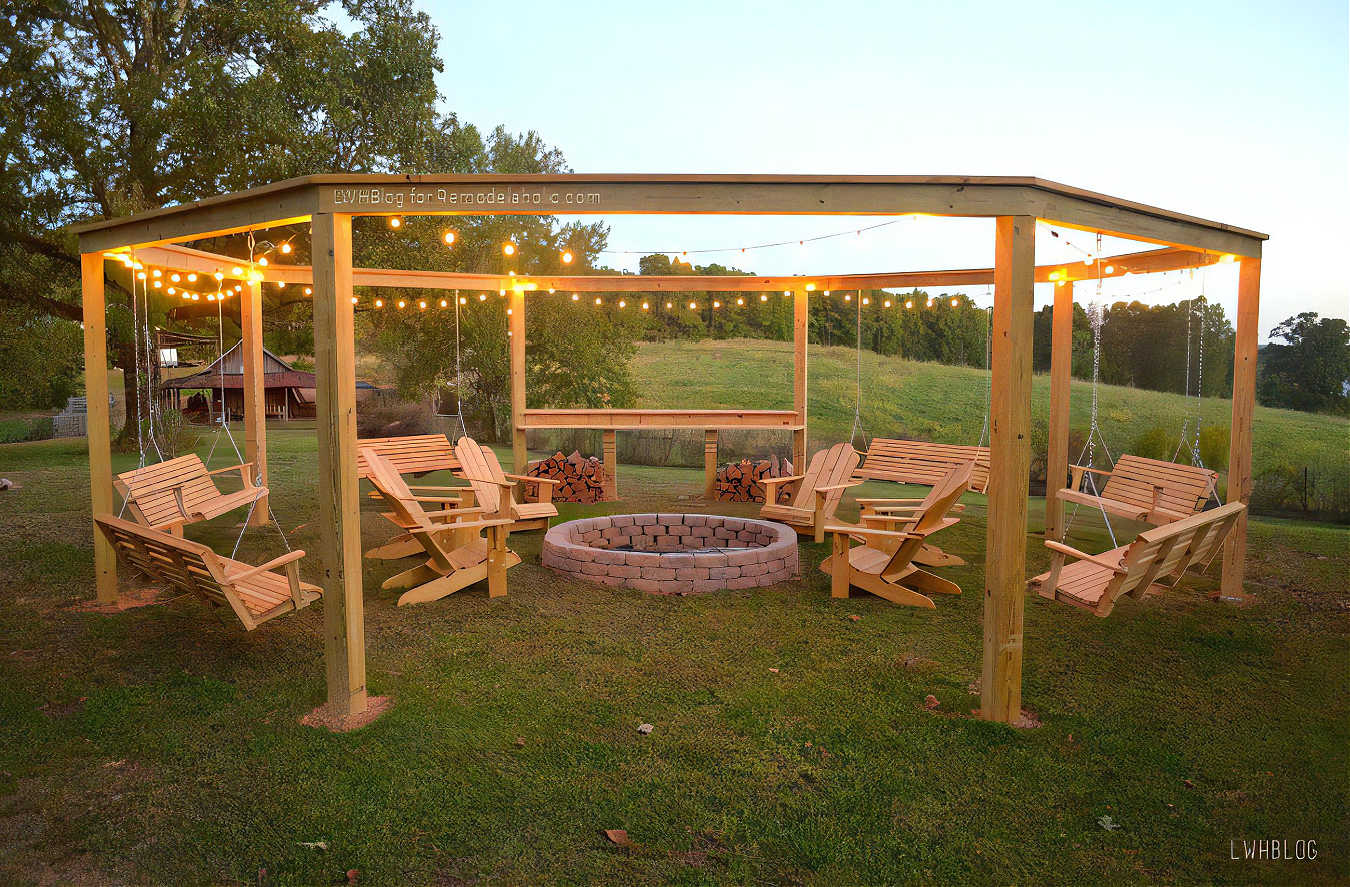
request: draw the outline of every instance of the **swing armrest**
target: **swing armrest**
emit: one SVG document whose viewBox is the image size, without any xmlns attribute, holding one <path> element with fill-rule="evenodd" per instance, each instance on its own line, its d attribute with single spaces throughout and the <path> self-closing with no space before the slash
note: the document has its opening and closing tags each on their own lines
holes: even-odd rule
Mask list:
<svg viewBox="0 0 1350 887">
<path fill-rule="evenodd" d="M 305 550 L 295 550 L 258 566 L 232 573 L 227 570 L 225 574 L 225 579 L 232 583 L 240 582 L 262 573 L 271 571 L 277 568 L 298 560 L 305 556 Z"/>
<path fill-rule="evenodd" d="M 1070 487 L 1075 490 L 1079 488 L 1083 480 L 1085 473 L 1090 473 L 1102 476 L 1109 476 L 1113 474 L 1111 470 L 1098 469 L 1091 466 L 1071 465 L 1070 470 L 1071 474 Z"/>
<path fill-rule="evenodd" d="M 1045 546 L 1061 557 L 1065 556 L 1080 560 L 1086 561 L 1111 570 L 1117 573 L 1125 573 L 1119 561 L 1112 562 L 1103 557 L 1086 553 L 1067 545 L 1050 540 L 1045 540 Z"/>
<path fill-rule="evenodd" d="M 240 473 L 241 478 L 247 487 L 251 482 L 253 464 L 247 462 L 236 465 L 207 471 L 206 475 L 211 476 L 236 471 Z"/>
<path fill-rule="evenodd" d="M 1096 496 L 1073 489 L 1063 488 L 1057 491 L 1056 496 L 1063 501 L 1097 508 L 1115 515 L 1138 521 L 1145 521 L 1151 510 L 1128 505 L 1106 497 Z"/>
</svg>

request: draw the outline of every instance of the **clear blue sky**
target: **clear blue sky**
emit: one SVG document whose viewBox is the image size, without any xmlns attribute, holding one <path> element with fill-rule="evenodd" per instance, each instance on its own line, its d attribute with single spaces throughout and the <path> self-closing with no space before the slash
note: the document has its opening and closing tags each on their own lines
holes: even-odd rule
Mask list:
<svg viewBox="0 0 1350 887">
<path fill-rule="evenodd" d="M 1347 154 L 1350 113 L 1346 2 L 1031 3 L 775 2 L 518 2 L 507 4 L 424 2 L 440 30 L 449 108 L 481 128 L 537 129 L 580 172 L 739 172 L 1035 175 L 1270 233 L 1263 270 L 1262 332 L 1298 310 L 1346 316 L 1350 299 Z M 981 221 L 916 220 L 859 238 L 721 259 L 760 273 L 836 272 L 987 265 L 992 254 L 992 225 Z M 689 249 L 808 236 L 852 227 L 839 218 L 614 217 L 611 247 Z M 1105 297 L 1173 301 L 1196 293 L 1200 284 L 1175 276 L 1108 286 Z M 1232 310 L 1235 277 L 1227 268 L 1208 275 L 1205 291 Z M 1056 261 L 1075 255 L 1046 237 L 1037 258 Z"/>
</svg>

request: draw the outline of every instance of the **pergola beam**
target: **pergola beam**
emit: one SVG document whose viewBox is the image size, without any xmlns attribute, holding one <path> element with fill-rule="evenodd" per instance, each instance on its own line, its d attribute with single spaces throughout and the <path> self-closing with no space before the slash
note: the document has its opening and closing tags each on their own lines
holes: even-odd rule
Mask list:
<svg viewBox="0 0 1350 887">
<path fill-rule="evenodd" d="M 809 285 L 816 291 L 852 291 L 871 289 L 987 285 L 994 283 L 994 268 L 907 271 L 807 276 L 715 275 L 542 275 L 513 277 L 497 274 L 353 268 L 354 286 L 497 292 L 523 286 L 538 292 L 552 289 L 565 292 L 612 293 L 671 292 L 790 292 Z M 1125 276 L 1204 267 L 1224 261 L 1223 254 L 1173 247 L 1111 256 L 1089 265 L 1076 261 L 1041 265 L 1034 270 L 1037 283 L 1120 278 Z M 143 264 L 205 275 L 221 271 L 231 280 L 244 280 L 230 273 L 235 266 L 244 269 L 246 261 L 178 245 L 166 245 L 137 249 L 137 257 Z M 275 262 L 259 270 L 267 282 L 302 286 L 312 284 L 312 267 Z"/>
</svg>

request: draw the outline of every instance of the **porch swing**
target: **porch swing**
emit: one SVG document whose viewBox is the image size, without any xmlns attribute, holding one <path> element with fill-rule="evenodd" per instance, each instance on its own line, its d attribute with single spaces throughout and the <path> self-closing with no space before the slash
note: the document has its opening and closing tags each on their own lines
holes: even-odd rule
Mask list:
<svg viewBox="0 0 1350 887">
<path fill-rule="evenodd" d="M 972 466 L 968 490 L 982 494 L 987 492 L 990 475 L 990 452 L 987 442 L 989 423 L 992 311 L 986 308 L 986 392 L 982 430 L 977 445 L 953 444 L 904 439 L 872 438 L 867 444 L 862 465 L 853 473 L 856 479 L 877 480 L 933 487 L 941 483 L 954 467 L 967 464 Z M 855 435 L 861 427 L 859 412 L 862 397 L 860 368 L 861 352 L 860 298 L 857 342 L 859 365 L 856 396 L 859 407 L 855 408 Z M 872 504 L 893 503 L 901 500 L 883 499 L 858 499 L 866 511 Z"/>
<path fill-rule="evenodd" d="M 142 375 L 146 379 L 136 430 L 139 458 L 136 469 L 116 475 L 114 486 L 123 498 L 118 514 L 95 514 L 96 525 L 120 556 L 149 576 L 176 589 L 196 594 L 214 608 L 229 609 L 248 630 L 283 613 L 303 608 L 321 595 L 321 588 L 299 581 L 298 562 L 306 552 L 292 549 L 268 502 L 268 518 L 288 553 L 256 567 L 234 559 L 259 503 L 269 494 L 252 464 L 243 459 L 223 411 L 205 462 L 194 453 L 166 460 L 155 434 L 158 404 L 151 367 L 148 288 L 142 283 L 139 302 L 134 274 L 132 280 L 133 335 L 136 342 L 133 384 L 140 390 Z M 227 513 L 247 505 L 248 510 L 228 558 L 204 545 L 181 538 L 184 526 Z M 206 468 L 224 432 L 240 463 L 213 471 Z M 235 493 L 221 493 L 211 477 L 238 470 L 244 486 Z M 223 354 L 223 298 L 217 292 L 218 324 L 217 361 Z M 146 439 L 160 461 L 149 464 Z M 141 343 L 145 344 L 145 373 L 142 369 Z M 253 239 L 250 233 L 250 268 L 252 264 Z M 224 391 L 221 379 L 221 401 L 224 406 Z"/>
<path fill-rule="evenodd" d="M 1088 308 L 1093 337 L 1093 370 L 1090 420 L 1088 437 L 1076 463 L 1070 467 L 1070 484 L 1055 494 L 1063 501 L 1075 504 L 1074 510 L 1065 524 L 1064 535 L 1057 541 L 1062 543 L 1075 520 L 1081 505 L 1098 508 L 1114 549 L 1118 543 L 1110 515 L 1158 526 L 1180 521 L 1202 510 L 1215 492 L 1217 474 L 1198 461 L 1198 404 L 1196 408 L 1197 442 L 1190 465 L 1126 454 L 1114 459 L 1102 433 L 1099 422 L 1098 392 L 1100 381 L 1101 331 L 1104 320 L 1104 308 L 1101 302 L 1102 283 L 1100 261 L 1098 260 L 1097 300 Z M 1096 451 L 1098 442 L 1105 456 L 1108 468 L 1097 468 Z M 1187 385 L 1189 390 L 1189 359 L 1190 333 L 1187 329 L 1188 368 Z M 1097 477 L 1107 478 L 1099 491 Z M 1097 256 L 1101 254 L 1101 235 L 1099 235 Z M 1183 438 L 1188 426 L 1183 425 Z"/>
</svg>

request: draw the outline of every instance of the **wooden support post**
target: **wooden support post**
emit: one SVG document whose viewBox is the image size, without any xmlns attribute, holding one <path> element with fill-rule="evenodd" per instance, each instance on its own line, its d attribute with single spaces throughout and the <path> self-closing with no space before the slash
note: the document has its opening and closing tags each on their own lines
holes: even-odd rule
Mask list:
<svg viewBox="0 0 1350 887">
<path fill-rule="evenodd" d="M 797 424 L 802 426 L 793 433 L 793 472 L 804 472 L 807 457 L 808 366 L 809 312 L 808 292 L 802 288 L 793 291 L 794 307 L 793 333 L 794 350 L 793 407 L 797 414 Z"/>
<path fill-rule="evenodd" d="M 367 708 L 358 478 L 356 472 L 356 429 L 354 335 L 351 258 L 351 216 L 319 212 L 312 217 L 312 247 L 314 266 L 313 300 L 315 344 L 318 469 L 319 553 L 324 576 L 323 593 L 328 703 L 336 716 L 358 714 Z"/>
<path fill-rule="evenodd" d="M 510 395 L 513 455 L 513 473 L 525 474 L 528 460 L 524 422 L 526 404 L 525 353 L 526 344 L 525 323 L 526 318 L 524 290 L 512 287 L 509 291 L 510 384 L 512 389 Z"/>
<path fill-rule="evenodd" d="M 606 501 L 615 501 L 619 498 L 617 488 L 617 435 L 615 429 L 604 429 L 602 433 L 602 445 L 605 476 L 602 494 Z"/>
<path fill-rule="evenodd" d="M 716 429 L 704 429 L 704 449 L 705 485 L 703 495 L 704 499 L 711 501 L 716 499 L 716 490 L 718 463 L 718 433 Z"/>
<path fill-rule="evenodd" d="M 241 303 L 241 345 L 244 389 L 243 394 L 245 437 L 245 459 L 253 464 L 254 478 L 265 487 L 269 483 L 266 442 L 266 404 L 262 334 L 262 288 L 260 282 L 251 282 L 246 286 Z M 269 519 L 268 497 L 261 497 L 254 508 L 249 522 L 252 527 L 266 524 Z"/>
<path fill-rule="evenodd" d="M 1239 273 L 1229 459 L 1226 501 L 1249 503 L 1252 490 L 1252 425 L 1254 410 L 1259 327 L 1259 298 L 1261 263 L 1260 258 L 1242 258 Z M 1242 594 L 1247 544 L 1247 514 L 1245 510 L 1237 519 L 1225 544 L 1220 593 L 1224 598 L 1238 598 Z"/>
<path fill-rule="evenodd" d="M 1062 541 L 1065 527 L 1063 522 L 1064 506 L 1057 494 L 1064 487 L 1068 473 L 1070 420 L 1072 347 L 1072 329 L 1074 313 L 1074 285 L 1072 281 L 1058 283 L 1054 290 L 1052 325 L 1052 357 L 1050 385 L 1049 426 L 1047 452 L 1047 479 L 1045 497 L 1045 538 Z"/>
<path fill-rule="evenodd" d="M 115 512 L 111 459 L 111 439 L 106 340 L 104 257 L 101 253 L 87 253 L 81 255 L 85 369 L 86 421 L 92 514 Z M 93 533 L 93 546 L 97 601 L 102 604 L 116 603 L 118 587 L 115 550 L 96 527 Z M 134 417 L 128 416 L 125 421 L 134 421 Z"/>
<path fill-rule="evenodd" d="M 832 538 L 832 552 L 830 560 L 831 590 L 831 598 L 844 599 L 849 597 L 850 562 L 849 557 L 849 537 L 841 533 L 833 533 Z"/>
<path fill-rule="evenodd" d="M 1034 288 L 1034 243 L 1036 218 L 1029 216 L 1000 216 L 996 221 L 995 296 L 992 329 L 990 432 L 991 466 L 988 494 L 982 675 L 982 717 L 1012 724 L 1021 717 L 1021 698 L 1030 432 Z"/>
</svg>

